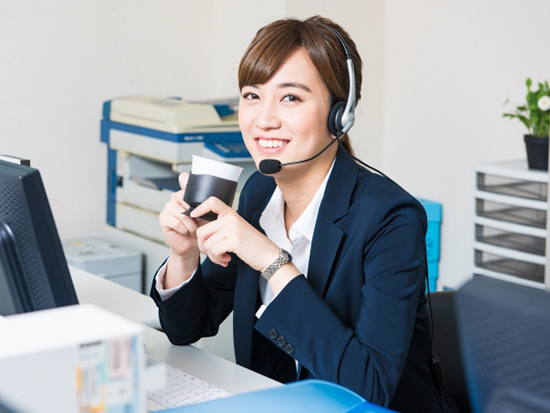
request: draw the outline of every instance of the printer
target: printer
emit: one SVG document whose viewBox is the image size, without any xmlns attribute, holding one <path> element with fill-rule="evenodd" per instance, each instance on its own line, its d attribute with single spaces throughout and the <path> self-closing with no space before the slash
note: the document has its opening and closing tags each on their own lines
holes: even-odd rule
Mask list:
<svg viewBox="0 0 550 413">
<path fill-rule="evenodd" d="M 114 99 L 104 102 L 101 124 L 101 141 L 107 144 L 107 223 L 111 226 L 147 239 L 164 244 L 164 238 L 158 223 L 158 216 L 173 192 L 179 190 L 178 174 L 190 171 L 192 154 L 235 164 L 244 168 L 237 191 L 237 203 L 241 187 L 256 169 L 255 165 L 243 142 L 237 119 L 238 98 L 213 101 L 190 102 L 177 98 L 135 96 Z"/>
</svg>

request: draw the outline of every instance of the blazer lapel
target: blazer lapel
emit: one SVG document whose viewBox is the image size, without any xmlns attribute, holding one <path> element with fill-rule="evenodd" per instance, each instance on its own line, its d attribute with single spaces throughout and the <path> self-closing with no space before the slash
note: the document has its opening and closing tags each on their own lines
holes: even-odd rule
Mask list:
<svg viewBox="0 0 550 413">
<path fill-rule="evenodd" d="M 317 293 L 323 296 L 333 268 L 344 233 L 337 225 L 337 221 L 348 213 L 352 194 L 356 184 L 358 172 L 358 167 L 353 159 L 346 150 L 340 147 L 332 173 L 329 179 L 319 211 L 312 242 L 308 271 L 308 282 Z"/>
</svg>

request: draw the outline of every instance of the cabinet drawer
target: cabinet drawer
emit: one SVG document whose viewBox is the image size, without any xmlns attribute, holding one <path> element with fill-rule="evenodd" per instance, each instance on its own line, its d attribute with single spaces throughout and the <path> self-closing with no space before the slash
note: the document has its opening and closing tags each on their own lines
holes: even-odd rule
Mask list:
<svg viewBox="0 0 550 413">
<path fill-rule="evenodd" d="M 476 224 L 475 227 L 475 240 L 483 243 L 515 250 L 541 256 L 545 256 L 545 238 L 529 235 L 516 233 L 502 230 L 482 225 Z"/>
<path fill-rule="evenodd" d="M 488 192 L 534 200 L 547 201 L 548 186 L 547 183 L 521 180 L 477 172 L 477 185 L 478 189 Z"/>
<path fill-rule="evenodd" d="M 539 228 L 546 228 L 546 211 L 544 210 L 522 207 L 508 205 L 484 199 L 476 198 L 476 214 L 479 216 L 502 221 Z"/>
<path fill-rule="evenodd" d="M 537 264 L 500 256 L 483 251 L 475 250 L 475 263 L 476 267 L 482 268 L 507 275 L 518 277 L 524 279 L 543 283 L 545 269 L 544 265 Z"/>
</svg>

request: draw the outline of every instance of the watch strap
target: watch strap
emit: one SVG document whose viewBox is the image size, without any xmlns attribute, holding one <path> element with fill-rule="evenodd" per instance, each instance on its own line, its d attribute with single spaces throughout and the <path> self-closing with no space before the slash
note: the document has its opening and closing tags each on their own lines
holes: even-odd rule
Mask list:
<svg viewBox="0 0 550 413">
<path fill-rule="evenodd" d="M 268 280 L 285 264 L 292 261 L 292 255 L 285 250 L 281 248 L 279 250 L 279 255 L 276 260 L 263 271 L 261 275 L 264 279 Z"/>
</svg>

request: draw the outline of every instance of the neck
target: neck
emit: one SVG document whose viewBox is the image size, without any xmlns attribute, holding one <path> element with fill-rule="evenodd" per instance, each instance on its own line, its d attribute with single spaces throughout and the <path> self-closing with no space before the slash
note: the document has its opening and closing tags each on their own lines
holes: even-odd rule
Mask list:
<svg viewBox="0 0 550 413">
<path fill-rule="evenodd" d="M 276 182 L 281 191 L 285 204 L 285 225 L 288 236 L 288 231 L 305 210 L 315 195 L 328 173 L 332 165 L 336 152 L 337 146 L 332 150 L 328 150 L 318 158 L 308 163 L 301 165 L 289 166 L 290 169 L 286 171 L 285 176 L 277 177 Z"/>
</svg>

